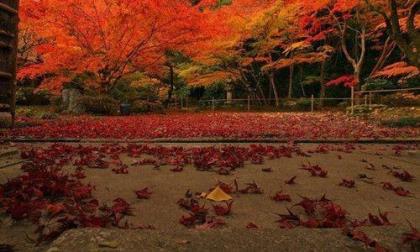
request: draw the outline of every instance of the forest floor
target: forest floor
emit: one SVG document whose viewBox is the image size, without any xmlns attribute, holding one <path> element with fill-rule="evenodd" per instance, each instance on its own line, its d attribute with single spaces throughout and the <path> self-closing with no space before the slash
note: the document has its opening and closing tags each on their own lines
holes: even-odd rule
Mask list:
<svg viewBox="0 0 420 252">
<path fill-rule="evenodd" d="M 345 210 L 345 219 L 364 222 L 357 227 L 383 247 L 397 251 L 411 249 L 409 244 L 402 245 L 402 234 L 410 230 L 407 221 L 420 228 L 420 199 L 420 149 L 419 145 L 349 144 L 332 145 L 302 144 L 290 146 L 273 145 L 276 149 L 264 145 L 252 147 L 248 144 L 233 144 L 227 153 L 248 153 L 243 166 L 230 170 L 229 175 L 218 174 L 221 159 L 225 160 L 223 155 L 218 157 L 213 168 L 204 171 L 197 169 L 196 158 L 207 156 L 207 152 L 191 157 L 196 161 L 182 165 L 183 169 L 177 172 L 171 169 L 180 165 L 173 159 L 190 157 L 195 150 L 207 151 L 212 145 L 211 154 L 224 145 L 196 144 L 178 144 L 159 146 L 147 145 L 148 154 L 134 155 L 138 149 L 131 149 L 124 144 L 114 145 L 61 144 L 57 145 L 37 144 L 2 145 L 3 151 L 8 150 L 10 154 L 2 158 L 2 163 L 10 163 L 10 166 L 0 169 L 0 184 L 23 174 L 17 161 L 35 161 L 26 154 L 21 157 L 20 152 L 47 150 L 38 156 L 52 159 L 65 172 L 73 173 L 76 169 L 75 161 L 85 155 L 97 155 L 95 151 L 85 154 L 92 149 L 104 153 L 103 160 L 109 161 L 111 166 L 91 168 L 83 167 L 84 177 L 81 182 L 95 186 L 91 197 L 109 205 L 118 197 L 130 204 L 131 214 L 123 217 L 123 221 L 144 229 L 121 229 L 116 227 L 97 229 L 70 229 L 55 240 L 36 245 L 38 233 L 33 233 L 38 226 L 26 220 L 15 221 L 7 214 L 1 215 L 0 244 L 9 244 L 19 251 L 109 251 L 257 251 L 334 251 L 365 250 L 369 245 L 343 234 L 342 228 L 310 228 L 299 226 L 289 229 L 280 229 L 279 214 L 287 214 L 287 208 L 302 219 L 308 217 L 303 208 L 297 205 L 305 197 L 320 200 L 324 194 L 339 209 Z M 207 192 L 221 181 L 233 187 L 235 179 L 240 190 L 245 188 L 247 183 L 255 182 L 261 190 L 261 194 L 244 193 L 233 191 L 229 193 L 234 199 L 230 215 L 218 217 L 226 224 L 216 228 L 201 225 L 186 227 L 180 223 L 181 217 L 189 212 L 177 205 L 178 200 L 185 197 L 187 191 L 199 194 Z M 301 169 L 305 165 L 318 165 L 328 173 L 325 177 L 312 176 L 307 170 Z M 147 186 L 152 193 L 149 199 L 138 199 L 134 192 Z M 291 201 L 277 202 L 270 198 L 280 191 L 291 196 Z M 209 215 L 215 215 L 212 205 L 220 204 L 197 197 L 197 201 L 209 208 Z M 162 165 L 138 164 L 138 160 L 163 160 Z M 415 177 L 410 183 L 396 175 L 405 171 Z M 126 165 L 128 174 L 117 174 L 113 168 L 122 166 Z M 384 187 L 385 182 L 404 189 L 403 193 Z M 343 179 L 355 182 L 354 187 L 339 186 Z M 380 218 L 379 213 L 388 213 L 390 225 Z M 294 175 L 296 184 L 286 184 Z M 368 217 L 369 213 L 378 217 L 378 222 Z M 264 159 L 255 161 L 256 155 Z M 173 146 L 183 147 L 180 151 Z"/>
</svg>

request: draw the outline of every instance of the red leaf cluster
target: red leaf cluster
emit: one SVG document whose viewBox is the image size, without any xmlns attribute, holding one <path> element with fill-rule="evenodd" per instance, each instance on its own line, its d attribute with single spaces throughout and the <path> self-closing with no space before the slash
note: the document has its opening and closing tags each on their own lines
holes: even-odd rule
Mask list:
<svg viewBox="0 0 420 252">
<path fill-rule="evenodd" d="M 382 182 L 383 188 L 385 190 L 389 190 L 394 191 L 394 193 L 400 196 L 406 197 L 411 195 L 411 192 L 408 190 L 407 190 L 400 186 L 395 186 L 389 182 Z"/>
<path fill-rule="evenodd" d="M 364 243 L 366 247 L 376 248 L 374 249 L 377 251 L 387 251 L 386 249 L 381 246 L 378 242 L 370 238 L 369 237 L 367 234 L 362 231 L 354 229 L 350 229 L 352 230 L 344 230 L 344 232 L 347 236 L 356 241 L 360 241 Z"/>
<path fill-rule="evenodd" d="M 138 199 L 150 199 L 151 195 L 152 195 L 152 191 L 147 187 L 144 188 L 140 190 L 135 191 L 135 193 Z"/>
<path fill-rule="evenodd" d="M 231 212 L 232 207 L 233 203 L 233 201 L 228 201 L 230 202 L 225 202 L 225 205 L 219 205 L 221 204 L 213 205 L 213 206 L 214 212 L 215 210 L 216 215 L 221 216 L 229 215 Z"/>
<path fill-rule="evenodd" d="M 295 180 L 297 177 L 298 176 L 293 176 L 293 177 L 285 181 L 285 184 L 287 184 L 291 185 L 296 184 Z"/>
<path fill-rule="evenodd" d="M 302 218 L 294 213 L 288 208 L 288 214 L 279 214 L 280 218 L 277 222 L 281 228 L 293 228 L 299 226 L 303 226 L 309 228 L 343 228 L 348 224 L 349 220 L 347 219 L 346 212 L 342 207 L 334 203 L 324 196 L 319 199 L 311 199 L 306 197 L 302 197 L 302 200 L 294 206 L 299 206 L 303 208 L 308 217 Z"/>
<path fill-rule="evenodd" d="M 343 186 L 349 188 L 354 188 L 355 186 L 355 181 L 353 180 L 342 179 L 342 182 L 338 185 Z"/>
<path fill-rule="evenodd" d="M 371 225 L 377 226 L 392 225 L 389 220 L 388 217 L 388 212 L 384 212 L 384 213 L 379 210 L 378 209 L 379 214 L 378 216 L 370 213 L 368 215 L 368 219 Z"/>
<path fill-rule="evenodd" d="M 246 183 L 246 187 L 242 189 L 239 189 L 239 192 L 243 194 L 262 194 L 263 192 L 263 191 L 255 182 L 250 183 Z"/>
<path fill-rule="evenodd" d="M 323 169 L 318 165 L 311 165 L 310 163 L 306 165 L 304 164 L 301 169 L 306 170 L 311 174 L 311 176 L 321 177 L 323 178 L 327 177 L 328 171 L 327 171 Z"/>
<path fill-rule="evenodd" d="M 392 175 L 397 178 L 398 178 L 402 181 L 409 182 L 413 181 L 415 177 L 405 170 L 401 172 L 396 171 L 392 171 Z"/>
<path fill-rule="evenodd" d="M 291 198 L 290 195 L 286 194 L 283 194 L 281 190 L 280 192 L 278 192 L 273 196 L 271 198 L 272 200 L 280 202 L 282 201 L 286 201 L 291 202 Z"/>
<path fill-rule="evenodd" d="M 251 222 L 247 224 L 246 227 L 248 229 L 258 229 L 258 226 L 255 224 Z"/>
<path fill-rule="evenodd" d="M 419 129 L 394 129 L 386 128 L 354 118 L 349 118 L 344 115 L 336 113 L 318 113 L 314 114 L 302 113 L 234 113 L 219 112 L 213 113 L 169 114 L 164 116 L 156 115 L 147 115 L 124 117 L 104 117 L 98 118 L 87 116 L 62 118 L 57 120 L 43 121 L 35 126 L 16 129 L 0 133 L 0 137 L 62 138 L 91 138 L 126 139 L 175 138 L 209 138 L 213 137 L 235 139 L 246 138 L 250 139 L 265 138 L 268 134 L 274 138 L 287 139 L 321 139 L 328 138 L 337 139 L 405 137 L 416 137 L 419 133 Z M 129 126 L 136 125 L 136 127 Z"/>
<path fill-rule="evenodd" d="M 419 242 L 420 240 L 420 231 L 416 228 L 410 223 L 409 222 L 410 228 L 410 232 L 407 232 L 403 234 L 402 240 L 404 244 L 406 243 Z"/>
</svg>

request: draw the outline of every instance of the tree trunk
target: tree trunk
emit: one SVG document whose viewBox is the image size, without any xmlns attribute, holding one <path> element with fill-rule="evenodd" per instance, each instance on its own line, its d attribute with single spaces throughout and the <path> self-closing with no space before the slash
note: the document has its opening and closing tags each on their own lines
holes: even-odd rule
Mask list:
<svg viewBox="0 0 420 252">
<path fill-rule="evenodd" d="M 324 105 L 324 99 L 326 94 L 325 77 L 325 69 L 326 61 L 322 61 L 321 65 L 320 76 L 320 86 L 321 84 L 320 91 L 320 107 L 323 107 Z"/>
<path fill-rule="evenodd" d="M 275 82 L 274 74 L 272 71 L 269 75 L 269 79 L 271 86 L 271 88 L 273 91 L 275 99 L 275 103 L 276 107 L 279 107 L 280 102 L 279 101 L 279 97 L 277 89 Z"/>
<path fill-rule="evenodd" d="M 169 65 L 169 71 L 170 69 L 169 78 L 169 87 L 167 100 L 164 103 L 164 107 L 167 109 L 172 99 L 173 92 L 174 88 L 174 69 L 172 65 Z"/>
<path fill-rule="evenodd" d="M 294 64 L 290 65 L 290 72 L 289 81 L 288 94 L 288 98 L 290 99 L 292 98 L 293 86 L 293 79 L 294 69 L 294 65 L 292 65 Z"/>
<path fill-rule="evenodd" d="M 299 77 L 300 85 L 303 97 L 306 97 L 306 94 L 305 89 L 303 83 L 303 68 L 300 64 L 299 69 Z"/>
</svg>

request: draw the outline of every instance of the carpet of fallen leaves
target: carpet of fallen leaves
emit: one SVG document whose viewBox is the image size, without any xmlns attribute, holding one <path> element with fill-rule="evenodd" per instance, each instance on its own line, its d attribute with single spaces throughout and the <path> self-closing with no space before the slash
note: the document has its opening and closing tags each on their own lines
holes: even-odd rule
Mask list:
<svg viewBox="0 0 420 252">
<path fill-rule="evenodd" d="M 126 216 L 137 214 L 126 200 L 120 197 L 113 199 L 110 205 L 99 202 L 92 194 L 96 185 L 88 184 L 84 181 L 86 169 L 109 169 L 120 176 L 129 173 L 132 167 L 150 165 L 157 169 L 168 165 L 173 173 L 183 172 L 188 164 L 199 171 L 216 172 L 222 175 L 228 175 L 237 169 L 245 167 L 245 163 L 262 164 L 267 160 L 297 157 L 308 157 L 314 154 L 325 154 L 331 152 L 351 153 L 359 147 L 353 144 L 331 145 L 320 145 L 305 151 L 298 145 L 291 144 L 274 146 L 266 145 L 256 145 L 242 146 L 236 145 L 192 147 L 129 144 L 125 145 L 117 144 L 89 145 L 54 144 L 49 146 L 22 148 L 21 157 L 25 162 L 21 166 L 22 174 L 0 185 L 0 211 L 8 215 L 15 220 L 31 220 L 37 227 L 38 243 L 52 240 L 66 230 L 81 227 L 115 227 L 125 229 L 154 229 L 152 225 L 134 225 L 127 220 Z M 315 198 L 302 196 L 297 200 L 291 198 L 289 194 L 279 190 L 275 195 L 270 195 L 270 199 L 279 203 L 283 201 L 294 202 L 292 209 L 286 208 L 286 213 L 279 213 L 278 227 L 288 229 L 297 227 L 312 228 L 333 228 L 342 229 L 344 234 L 356 241 L 361 241 L 368 247 L 372 247 L 379 251 L 386 251 L 378 242 L 370 238 L 358 228 L 364 226 L 382 226 L 395 225 L 388 219 L 388 212 L 383 212 L 379 209 L 377 214 L 366 213 L 366 218 L 360 219 L 351 218 L 346 209 L 329 199 L 325 195 Z M 263 186 L 251 181 L 241 184 L 234 178 L 231 184 L 220 181 L 207 191 L 211 193 L 217 186 L 226 193 L 235 196 L 230 201 L 211 204 L 212 208 L 207 207 L 203 201 L 202 192 L 193 192 L 189 190 L 175 203 L 187 212 L 177 221 L 186 227 L 202 230 L 222 227 L 226 224 L 223 218 L 230 215 L 235 208 L 234 200 L 241 194 L 264 195 Z M 411 182 L 416 179 L 412 174 L 397 167 L 383 167 L 390 177 L 395 177 L 404 182 Z M 328 173 L 326 169 L 316 164 L 302 164 L 302 169 L 307 170 L 310 176 L 325 179 Z M 132 192 L 138 200 L 147 200 L 155 196 L 150 187 L 141 187 Z M 382 182 L 384 190 L 392 190 L 400 197 L 412 196 L 410 192 L 399 186 L 395 186 L 388 182 Z M 403 243 L 419 242 L 419 231 L 411 225 L 411 231 L 404 234 L 401 239 Z M 404 150 L 419 149 L 414 145 L 395 145 L 392 149 L 398 157 Z M 343 178 L 339 186 L 351 188 L 357 187 L 354 182 Z M 124 154 L 135 160 L 130 164 L 125 164 L 121 158 Z M 280 183 L 291 186 L 295 184 L 296 176 Z M 361 160 L 368 169 L 376 169 L 374 165 L 365 160 Z M 245 228 L 254 229 L 259 227 L 253 223 L 249 223 Z M 272 168 L 262 168 L 261 172 L 273 172 Z M 300 209 L 302 214 L 295 214 Z"/>
<path fill-rule="evenodd" d="M 216 113 L 200 113 L 153 115 L 145 115 L 122 117 L 92 117 L 88 116 L 74 117 L 63 117 L 57 120 L 41 121 L 37 126 L 16 129 L 12 131 L 0 132 L 0 137 L 63 138 L 75 138 L 142 139 L 165 138 L 215 138 L 236 139 L 240 138 L 253 139 L 269 138 L 288 139 L 336 139 L 385 138 L 418 137 L 420 133 L 420 129 L 407 128 L 399 129 L 386 128 L 369 122 L 347 116 L 341 113 L 245 113 L 220 112 Z"/>
</svg>

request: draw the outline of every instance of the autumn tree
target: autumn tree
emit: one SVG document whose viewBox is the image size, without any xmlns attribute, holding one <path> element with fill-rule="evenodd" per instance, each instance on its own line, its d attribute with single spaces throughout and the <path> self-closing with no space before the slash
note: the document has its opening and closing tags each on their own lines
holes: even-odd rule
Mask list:
<svg viewBox="0 0 420 252">
<path fill-rule="evenodd" d="M 392 38 L 406 57 L 407 61 L 411 64 L 419 68 L 420 66 L 420 31 L 417 31 L 416 22 L 420 17 L 418 13 L 420 10 L 420 2 L 417 0 L 400 1 L 394 0 L 381 1 L 365 0 L 364 1 L 371 10 L 381 15 L 386 25 L 388 32 Z"/>
<path fill-rule="evenodd" d="M 200 49 L 200 43 L 214 35 L 217 27 L 212 24 L 206 13 L 187 1 L 137 0 L 82 0 L 57 1 L 51 0 L 26 0 L 27 4 L 22 15 L 26 22 L 31 22 L 35 31 L 39 36 L 48 39 L 48 43 L 39 46 L 35 49 L 42 55 L 42 62 L 25 67 L 20 72 L 20 77 L 27 76 L 31 77 L 47 74 L 53 76 L 53 81 L 47 81 L 49 89 L 60 88 L 65 79 L 69 80 L 77 74 L 88 71 L 94 74 L 97 85 L 104 92 L 111 90 L 123 75 L 137 71 L 146 71 L 165 65 L 165 52 L 169 50 L 177 50 L 188 54 Z"/>
</svg>

